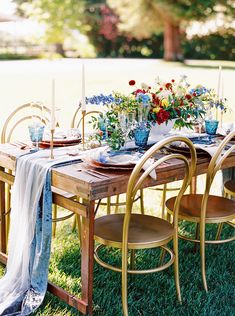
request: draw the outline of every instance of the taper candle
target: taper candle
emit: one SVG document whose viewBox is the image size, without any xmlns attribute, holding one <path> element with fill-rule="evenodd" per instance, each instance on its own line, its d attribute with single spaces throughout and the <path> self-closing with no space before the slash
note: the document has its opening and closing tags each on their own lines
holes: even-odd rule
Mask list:
<svg viewBox="0 0 235 316">
<path fill-rule="evenodd" d="M 50 128 L 51 130 L 55 130 L 56 119 L 55 116 L 55 79 L 52 79 L 52 97 L 51 112 L 51 123 L 50 121 L 51 125 Z"/>
<path fill-rule="evenodd" d="M 85 67 L 83 63 L 82 66 L 82 108 L 81 106 L 82 111 L 86 111 L 86 107 L 85 92 Z"/>
</svg>

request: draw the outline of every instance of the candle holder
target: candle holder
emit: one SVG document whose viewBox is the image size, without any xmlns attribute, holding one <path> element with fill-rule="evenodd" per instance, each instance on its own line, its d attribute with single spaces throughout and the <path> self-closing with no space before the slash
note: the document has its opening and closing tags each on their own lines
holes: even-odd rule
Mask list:
<svg viewBox="0 0 235 316">
<path fill-rule="evenodd" d="M 53 151 L 54 147 L 54 134 L 55 130 L 53 129 L 51 129 L 51 133 L 50 148 L 50 159 L 53 160 L 54 159 L 54 155 Z"/>
<path fill-rule="evenodd" d="M 85 122 L 86 110 L 82 110 L 82 141 L 83 151 L 85 148 Z"/>
</svg>

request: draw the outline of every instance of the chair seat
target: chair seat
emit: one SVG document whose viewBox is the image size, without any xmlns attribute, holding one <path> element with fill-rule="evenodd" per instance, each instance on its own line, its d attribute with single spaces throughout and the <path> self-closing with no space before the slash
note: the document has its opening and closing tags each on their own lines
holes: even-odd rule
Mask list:
<svg viewBox="0 0 235 316">
<path fill-rule="evenodd" d="M 129 229 L 128 248 L 131 249 L 140 249 L 157 247 L 165 244 L 171 240 L 174 232 L 173 226 L 165 220 L 155 217 L 146 215 L 138 214 L 132 214 L 131 217 Z M 122 248 L 122 233 L 124 217 L 124 214 L 112 214 L 95 219 L 95 240 L 102 244 L 108 246 L 112 246 L 118 248 Z"/>
<path fill-rule="evenodd" d="M 206 223 L 216 223 L 225 221 L 230 220 L 235 216 L 235 201 L 230 200 L 223 197 L 210 195 L 208 199 L 206 218 Z M 201 205 L 203 194 L 190 194 L 188 195 L 184 195 L 181 201 L 179 213 L 179 218 L 181 219 L 188 220 L 196 222 L 200 222 L 200 217 Z M 166 201 L 166 206 L 170 213 L 172 213 L 176 197 L 172 197 Z"/>
<path fill-rule="evenodd" d="M 235 180 L 231 180 L 227 181 L 224 185 L 224 188 L 225 192 L 231 195 L 235 196 Z"/>
</svg>

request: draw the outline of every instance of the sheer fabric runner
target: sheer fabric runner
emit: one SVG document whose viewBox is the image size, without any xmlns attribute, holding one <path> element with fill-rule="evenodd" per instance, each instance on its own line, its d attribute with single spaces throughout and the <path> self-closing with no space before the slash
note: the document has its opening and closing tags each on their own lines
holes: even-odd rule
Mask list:
<svg viewBox="0 0 235 316">
<path fill-rule="evenodd" d="M 14 185 L 12 190 L 11 207 L 11 223 L 8 246 L 9 252 L 5 276 L 0 281 L 0 315 L 28 315 L 37 309 L 43 301 L 47 287 L 48 268 L 50 255 L 51 235 L 51 210 L 52 204 L 51 181 L 50 168 L 54 165 L 60 165 L 77 162 L 66 154 L 68 150 L 63 148 L 55 151 L 55 160 L 49 160 L 49 151 L 45 150 L 32 154 L 21 156 L 17 161 L 17 165 Z"/>
</svg>

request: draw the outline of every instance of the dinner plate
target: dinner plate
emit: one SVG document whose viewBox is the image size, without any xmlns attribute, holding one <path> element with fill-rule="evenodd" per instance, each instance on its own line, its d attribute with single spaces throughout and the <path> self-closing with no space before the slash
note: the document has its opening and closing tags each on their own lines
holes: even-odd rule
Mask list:
<svg viewBox="0 0 235 316">
<path fill-rule="evenodd" d="M 172 144 L 168 146 L 167 145 L 167 149 L 171 151 L 171 152 L 180 153 L 187 155 L 190 155 L 190 149 L 187 147 L 186 146 L 184 147 L 181 146 L 176 144 Z M 200 148 L 196 148 L 197 155 L 200 156 L 209 156 L 209 153 Z"/>
<path fill-rule="evenodd" d="M 76 145 L 80 143 L 81 142 L 81 138 L 68 138 L 66 139 L 62 139 L 54 140 L 53 142 L 53 146 L 56 147 L 63 147 Z M 44 148 L 49 148 L 50 146 L 50 141 L 48 140 L 44 140 L 40 142 L 39 143 L 39 147 Z"/>
<path fill-rule="evenodd" d="M 84 157 L 83 160 L 94 167 L 98 168 L 107 169 L 114 169 L 129 170 L 134 168 L 137 160 L 142 156 L 138 153 L 131 151 L 121 151 L 119 152 L 108 152 L 100 155 L 99 157 L 95 158 L 88 157 Z"/>
</svg>

